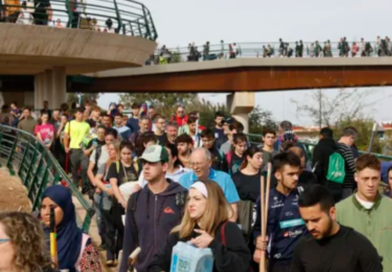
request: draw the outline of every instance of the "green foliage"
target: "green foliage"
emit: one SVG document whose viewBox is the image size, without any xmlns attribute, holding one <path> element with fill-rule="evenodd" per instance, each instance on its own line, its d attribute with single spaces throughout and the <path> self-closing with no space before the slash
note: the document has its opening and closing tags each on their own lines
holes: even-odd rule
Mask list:
<svg viewBox="0 0 392 272">
<path fill-rule="evenodd" d="M 170 64 L 171 63 L 178 63 L 182 62 L 182 57 L 180 53 L 178 52 L 173 52 L 171 56 Z"/>
<path fill-rule="evenodd" d="M 274 129 L 272 130 L 277 130 L 278 128 L 277 124 L 274 120 L 272 112 L 266 110 L 262 110 L 259 106 L 256 106 L 249 115 L 249 132 L 253 134 L 263 134 L 264 130 L 267 128 Z"/>
<path fill-rule="evenodd" d="M 84 104 L 88 101 L 92 101 L 93 100 L 97 101 L 100 95 L 99 93 L 82 93 L 82 105 L 86 105 Z M 79 97 L 77 93 L 69 93 L 67 99 L 67 103 L 68 103 L 70 107 L 72 103 L 79 103 Z"/>
<path fill-rule="evenodd" d="M 333 128 L 335 138 L 337 139 L 341 136 L 344 129 L 349 126 L 355 127 L 358 132 L 358 135 L 355 141 L 356 147 L 357 145 L 358 150 L 368 150 L 372 133 L 373 123 L 374 125 L 374 120 L 370 119 L 356 119 L 346 118 L 336 123 L 337 124 Z M 383 149 L 385 145 L 385 142 L 381 142 L 376 133 L 373 144 L 372 148 L 372 152 L 377 153 L 383 153 Z"/>
</svg>

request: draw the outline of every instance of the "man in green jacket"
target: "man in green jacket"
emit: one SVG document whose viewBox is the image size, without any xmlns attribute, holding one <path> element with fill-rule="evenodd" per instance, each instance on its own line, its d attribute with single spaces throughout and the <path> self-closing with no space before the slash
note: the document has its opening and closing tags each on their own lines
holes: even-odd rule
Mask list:
<svg viewBox="0 0 392 272">
<path fill-rule="evenodd" d="M 391 214 L 392 208 L 392 200 L 379 193 L 378 189 L 381 178 L 381 163 L 378 158 L 371 154 L 364 154 L 357 159 L 356 166 L 355 181 L 357 182 L 358 188 L 354 194 L 337 204 L 337 220 L 342 224 L 353 228 L 368 238 L 376 248 L 379 255 L 383 257 L 383 263 L 384 271 L 392 271 L 392 218 Z"/>
</svg>

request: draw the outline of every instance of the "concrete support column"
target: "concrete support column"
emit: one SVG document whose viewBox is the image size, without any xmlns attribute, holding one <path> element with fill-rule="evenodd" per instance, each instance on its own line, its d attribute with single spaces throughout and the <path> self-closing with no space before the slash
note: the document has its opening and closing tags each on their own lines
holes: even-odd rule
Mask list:
<svg viewBox="0 0 392 272">
<path fill-rule="evenodd" d="M 253 110 L 255 103 L 255 93 L 253 92 L 236 92 L 229 95 L 228 94 L 227 100 L 227 104 L 231 114 L 234 118 L 243 124 L 244 128 L 244 133 L 249 133 L 249 113 Z"/>
<path fill-rule="evenodd" d="M 49 102 L 49 108 L 52 109 L 59 108 L 62 103 L 67 102 L 66 85 L 66 72 L 64 67 L 54 67 L 53 69 L 45 71 L 35 76 L 34 104 L 34 108 L 39 109 L 43 109 L 43 101 L 46 100 Z"/>
<path fill-rule="evenodd" d="M 52 92 L 53 96 L 51 101 L 49 101 L 49 106 L 53 109 L 60 108 L 60 105 L 67 102 L 67 95 L 66 88 L 67 90 L 66 75 L 66 71 L 65 67 L 54 67 L 52 71 Z"/>
<path fill-rule="evenodd" d="M 34 96 L 34 108 L 37 109 L 42 109 L 43 105 L 42 105 L 44 98 L 45 80 L 45 72 L 44 72 L 37 74 L 35 77 Z"/>
</svg>

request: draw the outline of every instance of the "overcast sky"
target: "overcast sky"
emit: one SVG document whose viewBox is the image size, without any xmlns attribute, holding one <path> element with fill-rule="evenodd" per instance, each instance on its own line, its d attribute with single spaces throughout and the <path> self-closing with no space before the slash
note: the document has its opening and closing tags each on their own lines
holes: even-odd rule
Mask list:
<svg viewBox="0 0 392 272">
<path fill-rule="evenodd" d="M 254 42 L 276 42 L 280 37 L 287 41 L 301 40 L 305 41 L 326 40 L 336 41 L 344 35 L 349 40 L 358 40 L 362 37 L 369 41 L 375 41 L 377 36 L 392 36 L 391 25 L 388 20 L 392 6 L 392 0 L 379 0 L 372 2 L 368 0 L 331 0 L 327 1 L 313 0 L 281 0 L 277 2 L 262 0 L 168 0 L 142 0 L 151 12 L 159 35 L 158 43 L 170 47 L 186 46 L 190 43 L 202 44 L 209 40 L 213 45 L 222 40 L 228 43 L 233 42 L 241 43 Z M 312 90 L 307 91 L 265 92 L 256 94 L 256 103 L 264 109 L 271 110 L 276 120 L 289 119 L 300 125 L 312 125 L 311 119 L 305 116 L 297 118 L 295 105 L 291 99 L 304 100 Z M 378 101 L 375 105 L 366 109 L 365 113 L 380 121 L 392 120 L 390 113 L 390 105 L 392 101 L 392 88 L 372 88 L 373 93 L 368 102 Z M 111 94 L 102 96 L 99 102 L 101 106 L 107 107 L 110 102 L 119 100 L 117 95 Z M 203 94 L 206 99 L 217 101 L 225 101 L 225 95 Z M 328 95 L 334 95 L 336 91 L 327 89 Z"/>
</svg>

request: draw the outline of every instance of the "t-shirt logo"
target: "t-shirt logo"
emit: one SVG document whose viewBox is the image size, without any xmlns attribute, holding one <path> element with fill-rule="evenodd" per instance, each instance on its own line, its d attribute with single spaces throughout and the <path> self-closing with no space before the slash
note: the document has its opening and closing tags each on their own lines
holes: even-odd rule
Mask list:
<svg viewBox="0 0 392 272">
<path fill-rule="evenodd" d="M 175 213 L 171 207 L 167 207 L 164 209 L 164 213 L 169 214 L 175 214 Z"/>
<path fill-rule="evenodd" d="M 155 152 L 156 148 L 152 146 L 148 147 L 144 152 L 146 154 L 150 154 Z"/>
</svg>

